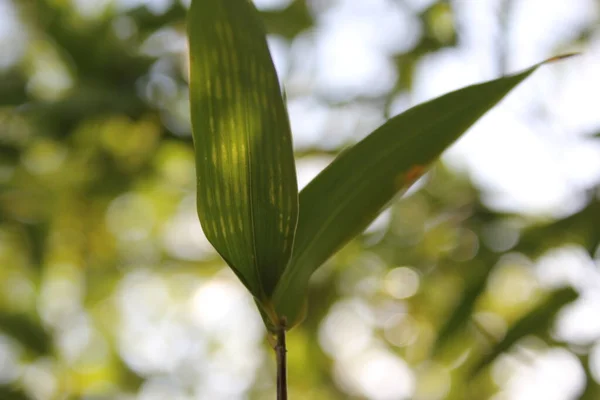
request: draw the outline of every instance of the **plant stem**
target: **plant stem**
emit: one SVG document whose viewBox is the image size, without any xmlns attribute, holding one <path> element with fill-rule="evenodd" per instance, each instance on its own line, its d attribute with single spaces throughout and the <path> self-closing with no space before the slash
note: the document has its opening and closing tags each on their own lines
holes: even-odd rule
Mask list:
<svg viewBox="0 0 600 400">
<path fill-rule="evenodd" d="M 275 348 L 277 363 L 277 400 L 288 400 L 287 391 L 287 359 L 286 355 L 287 351 L 286 346 L 286 332 L 285 323 L 278 328 L 277 333 L 277 342 Z"/>
</svg>

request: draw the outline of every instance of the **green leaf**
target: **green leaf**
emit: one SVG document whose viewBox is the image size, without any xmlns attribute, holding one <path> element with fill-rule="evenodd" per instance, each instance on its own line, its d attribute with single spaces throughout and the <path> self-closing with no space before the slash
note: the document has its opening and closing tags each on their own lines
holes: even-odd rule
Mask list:
<svg viewBox="0 0 600 400">
<path fill-rule="evenodd" d="M 282 36 L 288 40 L 292 40 L 303 31 L 309 29 L 314 23 L 312 15 L 306 3 L 306 0 L 294 0 L 285 9 L 263 11 L 261 14 L 268 32 Z"/>
<path fill-rule="evenodd" d="M 31 317 L 25 314 L 20 314 L 0 312 L 0 332 L 5 334 L 11 337 L 24 346 L 28 350 L 38 355 L 46 355 L 50 353 L 52 344 L 50 335 L 46 331 L 39 323 Z"/>
<path fill-rule="evenodd" d="M 274 66 L 267 45 L 265 33 L 257 11 L 249 0 L 193 0 L 189 11 L 188 26 L 190 53 L 190 94 L 193 135 L 196 154 L 198 215 L 207 238 L 263 307 L 269 308 L 267 302 L 291 255 L 298 212 L 298 193 L 289 119 Z"/>
<path fill-rule="evenodd" d="M 31 400 L 31 398 L 25 394 L 22 390 L 12 386 L 8 385 L 0 385 L 0 399 L 5 400 Z"/>
<path fill-rule="evenodd" d="M 531 257 L 537 257 L 548 250 L 559 246 L 566 242 L 581 245 L 593 256 L 600 242 L 600 224 L 590 224 L 589 221 L 595 221 L 600 219 L 600 201 L 594 200 L 580 211 L 570 216 L 548 224 L 529 228 L 522 235 L 518 245 L 515 250 Z"/>
<path fill-rule="evenodd" d="M 391 119 L 352 148 L 342 153 L 301 192 L 299 199 L 300 208 L 298 224 L 292 258 L 275 291 L 273 302 L 278 316 L 287 318 L 289 328 L 299 322 L 310 275 L 325 261 L 350 240 L 364 230 L 398 193 L 405 191 L 425 170 L 435 160 L 475 122 L 509 92 L 538 68 L 539 64 L 518 74 L 461 89 L 415 107 Z"/>
<path fill-rule="evenodd" d="M 518 320 L 510 327 L 502 341 L 496 344 L 488 354 L 484 356 L 480 362 L 473 368 L 472 373 L 474 375 L 491 363 L 502 353 L 510 349 L 517 341 L 526 336 L 546 332 L 550 327 L 556 315 L 566 304 L 570 303 L 578 298 L 578 294 L 570 287 L 557 290 L 549 294 L 547 298 L 544 302 L 527 314 Z"/>
<path fill-rule="evenodd" d="M 496 264 L 489 256 L 485 264 L 476 262 L 470 269 L 470 273 L 466 276 L 468 280 L 466 289 L 463 293 L 461 299 L 449 318 L 440 329 L 431 356 L 435 356 L 438 352 L 448 341 L 451 337 L 462 329 L 469 321 L 477 301 L 487 286 L 488 279 Z M 477 256 L 481 258 L 481 253 Z"/>
<path fill-rule="evenodd" d="M 596 380 L 594 376 L 594 372 L 591 367 L 589 354 L 579 354 L 578 357 L 584 369 L 586 377 L 586 386 L 584 391 L 577 400 L 596 400 L 600 398 L 600 384 Z"/>
</svg>

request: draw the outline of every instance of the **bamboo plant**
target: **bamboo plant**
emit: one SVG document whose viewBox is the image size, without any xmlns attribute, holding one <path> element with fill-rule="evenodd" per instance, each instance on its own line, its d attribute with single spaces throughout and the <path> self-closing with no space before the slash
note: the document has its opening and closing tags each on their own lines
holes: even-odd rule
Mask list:
<svg viewBox="0 0 600 400">
<path fill-rule="evenodd" d="M 277 390 L 278 400 L 287 399 L 285 333 L 302 321 L 306 312 L 306 296 L 309 279 L 313 272 L 338 250 L 367 227 L 395 197 L 408 189 L 446 149 L 474 123 L 538 68 L 539 64 L 517 74 L 464 88 L 419 105 L 390 119 L 361 141 L 340 155 L 299 193 L 298 191 L 290 123 L 284 98 L 267 44 L 265 31 L 258 12 L 250 0 L 192 0 L 188 16 L 191 118 L 196 159 L 198 216 L 207 238 L 254 298 L 275 349 L 278 369 Z"/>
</svg>

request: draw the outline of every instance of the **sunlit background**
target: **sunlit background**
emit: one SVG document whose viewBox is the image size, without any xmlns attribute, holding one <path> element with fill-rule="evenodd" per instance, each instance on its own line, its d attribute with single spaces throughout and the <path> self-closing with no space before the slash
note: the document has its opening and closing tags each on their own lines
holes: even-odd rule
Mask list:
<svg viewBox="0 0 600 400">
<path fill-rule="evenodd" d="M 255 0 L 269 31 L 269 43 L 280 78 L 286 88 L 301 186 L 306 184 L 340 152 L 392 116 L 453 89 L 518 71 L 557 54 L 581 52 L 581 56 L 543 67 L 472 128 L 416 186 L 314 275 L 307 320 L 288 335 L 291 400 L 360 399 L 389 400 L 493 399 L 600 400 L 600 0 Z M 254 302 L 204 238 L 195 211 L 195 173 L 189 123 L 185 15 L 190 0 L 0 0 L 0 399 L 188 400 L 274 399 L 275 361 Z M 538 312 L 545 316 L 516 330 L 517 339 L 475 375 L 472 371 L 522 316 Z M 580 294 L 573 303 L 545 306 L 565 285 Z"/>
</svg>

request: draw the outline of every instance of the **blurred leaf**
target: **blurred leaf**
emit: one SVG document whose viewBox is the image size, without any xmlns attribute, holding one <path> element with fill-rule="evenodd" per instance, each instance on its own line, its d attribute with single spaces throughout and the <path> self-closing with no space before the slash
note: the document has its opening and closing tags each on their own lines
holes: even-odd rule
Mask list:
<svg viewBox="0 0 600 400">
<path fill-rule="evenodd" d="M 539 256 L 547 250 L 565 243 L 576 243 L 582 245 L 592 256 L 600 243 L 600 224 L 590 224 L 590 221 L 596 221 L 600 220 L 600 201 L 593 201 L 582 210 L 568 217 L 549 224 L 535 227 L 529 229 L 524 232 L 516 250 L 533 257 Z"/>
<path fill-rule="evenodd" d="M 449 339 L 469 322 L 474 308 L 477 301 L 486 288 L 489 277 L 495 266 L 495 262 L 490 262 L 485 265 L 475 264 L 470 267 L 469 272 L 465 277 L 468 281 L 467 286 L 458 305 L 452 314 L 438 332 L 437 339 L 433 349 L 432 356 L 436 355 L 439 350 L 446 344 Z M 479 253 L 478 257 L 482 257 Z"/>
<path fill-rule="evenodd" d="M 501 341 L 494 346 L 490 353 L 483 357 L 481 361 L 473 368 L 472 373 L 474 375 L 491 363 L 502 353 L 506 352 L 519 340 L 527 336 L 542 333 L 548 330 L 551 326 L 557 313 L 567 304 L 572 302 L 577 299 L 578 295 L 571 287 L 556 290 L 550 293 L 545 301 L 518 320 L 510 327 L 502 341 Z"/>
<path fill-rule="evenodd" d="M 305 0 L 294 0 L 289 6 L 281 10 L 269 11 L 265 11 L 261 12 L 261 16 L 269 33 L 278 34 L 288 39 L 292 39 L 300 33 L 313 25 L 313 20 L 308 8 Z"/>
<path fill-rule="evenodd" d="M 72 134 L 72 129 L 80 123 L 82 119 L 91 118 L 95 116 L 102 117 L 113 114 L 124 114 L 131 117 L 136 117 L 143 113 L 145 105 L 137 95 L 126 88 L 119 88 L 108 85 L 81 85 L 70 91 L 68 96 L 59 101 L 51 102 L 31 102 L 19 108 L 18 113 L 37 122 L 40 127 L 58 136 L 66 136 Z"/>
<path fill-rule="evenodd" d="M 44 260 L 46 243 L 49 225 L 46 221 L 45 221 L 33 224 L 24 224 L 25 232 L 28 238 L 30 249 L 31 262 L 33 267 L 38 270 L 41 270 Z"/>
<path fill-rule="evenodd" d="M 125 363 L 122 359 L 118 358 L 117 361 L 117 369 L 119 372 L 119 378 L 120 386 L 127 391 L 134 393 L 138 392 L 140 388 L 143 384 L 145 382 L 145 378 L 139 374 Z"/>
<path fill-rule="evenodd" d="M 595 380 L 594 375 L 590 367 L 589 355 L 579 355 L 578 357 L 585 371 L 586 377 L 586 386 L 584 391 L 578 399 L 579 400 L 595 400 L 600 399 L 600 384 Z"/>
<path fill-rule="evenodd" d="M 24 314 L 13 314 L 4 312 L 0 312 L 0 332 L 1 332 L 11 337 L 21 344 L 27 349 L 39 355 L 44 355 L 50 353 L 51 349 L 51 339 L 49 335 L 41 325 L 30 317 Z"/>
<path fill-rule="evenodd" d="M 393 198 L 397 194 L 404 191 L 421 176 L 433 161 L 487 111 L 500 101 L 503 97 L 538 68 L 540 64 L 518 74 L 461 89 L 415 107 L 391 119 L 352 148 L 342 153 L 300 193 L 300 211 L 292 259 L 276 289 L 273 301 L 278 315 L 287 319 L 290 327 L 298 323 L 309 279 L 313 272 L 334 253 L 368 226 Z"/>
<path fill-rule="evenodd" d="M 191 110 L 198 181 L 198 216 L 208 239 L 251 292 L 264 307 L 291 255 L 295 227 L 297 222 L 298 196 L 289 120 L 260 19 L 254 6 L 246 0 L 194 0 L 190 8 L 189 19 Z"/>
<path fill-rule="evenodd" d="M 4 106 L 21 104 L 27 97 L 25 87 L 26 89 L 26 80 L 22 73 L 15 71 L 9 71 L 7 72 L 0 72 L 0 107 Z"/>
<path fill-rule="evenodd" d="M 422 38 L 415 51 L 419 54 L 424 54 L 438 50 L 443 47 L 454 46 L 457 44 L 457 39 L 455 23 L 452 6 L 448 0 L 434 2 L 420 13 L 419 17 L 425 29 Z"/>
<path fill-rule="evenodd" d="M 20 389 L 7 385 L 0 385 L 0 400 L 31 400 L 31 398 L 27 395 Z"/>
<path fill-rule="evenodd" d="M 150 11 L 148 7 L 145 5 L 140 6 L 128 11 L 125 15 L 133 19 L 140 30 L 146 33 L 152 33 L 165 26 L 171 24 L 185 20 L 186 10 L 181 2 L 175 1 L 171 5 L 166 12 L 160 14 Z"/>
<path fill-rule="evenodd" d="M 63 54 L 63 58 L 73 64 L 75 70 L 79 76 L 85 76 L 86 80 L 92 80 L 100 84 L 109 84 L 116 89 L 128 88 L 130 92 L 135 93 L 135 81 L 147 71 L 151 64 L 152 60 L 136 51 L 116 36 L 112 18 L 103 18 L 93 21 L 84 21 L 73 14 L 71 9 L 62 5 L 57 5 L 55 1 L 41 0 L 31 0 L 23 3 L 24 14 L 43 25 L 41 29 L 44 34 L 49 36 Z M 119 98 L 114 96 L 115 101 Z"/>
<path fill-rule="evenodd" d="M 414 72 L 419 61 L 426 55 L 440 50 L 444 48 L 456 46 L 457 40 L 454 17 L 451 6 L 447 0 L 435 2 L 418 14 L 421 26 L 424 28 L 419 41 L 414 48 L 409 51 L 398 54 L 394 57 L 399 73 L 399 78 L 396 83 L 394 90 L 395 93 L 402 91 L 410 91 L 412 87 Z"/>
<path fill-rule="evenodd" d="M 0 142 L 0 166 L 8 167 L 16 165 L 19 161 L 21 154 L 21 150 L 14 146 L 8 145 L 4 145 Z"/>
</svg>

